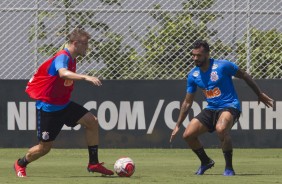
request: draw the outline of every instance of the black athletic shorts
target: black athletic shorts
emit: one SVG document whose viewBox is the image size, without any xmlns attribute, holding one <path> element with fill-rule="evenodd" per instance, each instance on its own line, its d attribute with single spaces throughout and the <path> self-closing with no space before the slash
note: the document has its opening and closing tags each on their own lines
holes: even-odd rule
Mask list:
<svg viewBox="0 0 282 184">
<path fill-rule="evenodd" d="M 76 103 L 72 102 L 71 101 L 65 109 L 53 112 L 46 112 L 40 109 L 36 109 L 37 132 L 37 136 L 40 141 L 47 142 L 55 140 L 57 136 L 60 132 L 64 124 L 65 125 L 69 127 L 75 127 L 80 118 L 82 118 L 85 114 L 89 112 L 89 111 L 82 106 Z"/>
<path fill-rule="evenodd" d="M 232 108 L 226 108 L 218 110 L 204 109 L 195 117 L 197 119 L 204 125 L 209 129 L 209 132 L 214 132 L 215 130 L 216 124 L 222 112 L 227 111 L 228 111 L 233 115 L 233 119 L 234 119 L 233 125 L 239 120 L 240 114 L 241 113 L 238 109 Z"/>
</svg>

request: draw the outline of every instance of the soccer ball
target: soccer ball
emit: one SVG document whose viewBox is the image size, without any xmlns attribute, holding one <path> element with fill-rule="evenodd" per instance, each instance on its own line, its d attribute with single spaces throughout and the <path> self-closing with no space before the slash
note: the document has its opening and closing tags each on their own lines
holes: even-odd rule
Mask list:
<svg viewBox="0 0 282 184">
<path fill-rule="evenodd" d="M 135 169 L 135 165 L 132 159 L 128 157 L 123 157 L 119 158 L 115 163 L 114 166 L 114 170 L 118 176 L 123 177 L 129 177 L 134 173 Z"/>
</svg>

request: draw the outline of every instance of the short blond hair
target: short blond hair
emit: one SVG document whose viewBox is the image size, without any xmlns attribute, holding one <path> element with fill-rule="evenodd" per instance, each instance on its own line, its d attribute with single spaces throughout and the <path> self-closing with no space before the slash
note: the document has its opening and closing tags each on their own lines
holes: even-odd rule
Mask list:
<svg viewBox="0 0 282 184">
<path fill-rule="evenodd" d="M 68 37 L 68 42 L 71 43 L 75 41 L 79 41 L 82 37 L 87 37 L 85 38 L 90 39 L 91 37 L 91 35 L 87 32 L 80 28 L 76 28 L 68 35 L 67 39 Z"/>
</svg>

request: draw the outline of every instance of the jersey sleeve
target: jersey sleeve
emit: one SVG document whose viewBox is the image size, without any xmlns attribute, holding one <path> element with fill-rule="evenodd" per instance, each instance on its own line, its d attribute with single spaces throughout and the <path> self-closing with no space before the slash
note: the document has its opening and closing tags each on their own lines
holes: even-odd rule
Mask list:
<svg viewBox="0 0 282 184">
<path fill-rule="evenodd" d="M 187 78 L 187 85 L 186 92 L 189 93 L 195 93 L 197 89 L 197 86 L 194 80 L 194 78 L 190 73 Z"/>
<path fill-rule="evenodd" d="M 58 56 L 53 60 L 48 72 L 50 75 L 54 76 L 58 74 L 58 70 L 62 68 L 66 68 L 67 70 L 68 66 L 69 58 L 67 55 L 62 54 Z"/>
<path fill-rule="evenodd" d="M 237 65 L 233 62 L 229 61 L 225 61 L 225 63 L 226 73 L 232 76 L 234 76 L 239 69 L 238 65 Z"/>
<path fill-rule="evenodd" d="M 62 68 L 66 68 L 67 70 L 68 66 L 69 58 L 67 55 L 63 54 L 61 55 L 60 55 L 55 58 L 53 62 L 54 62 L 55 66 L 55 70 L 57 71 Z"/>
</svg>

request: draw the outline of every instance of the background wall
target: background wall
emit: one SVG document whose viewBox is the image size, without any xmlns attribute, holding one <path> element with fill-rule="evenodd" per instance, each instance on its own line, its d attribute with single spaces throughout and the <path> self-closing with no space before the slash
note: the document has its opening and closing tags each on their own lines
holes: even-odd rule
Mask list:
<svg viewBox="0 0 282 184">
<path fill-rule="evenodd" d="M 184 125 L 172 144 L 169 144 L 170 135 L 178 116 L 180 105 L 185 95 L 186 85 L 186 80 L 104 80 L 101 87 L 92 86 L 85 82 L 77 82 L 75 90 L 72 97 L 73 100 L 83 105 L 96 115 L 100 122 L 100 146 L 106 148 L 183 148 L 188 147 L 182 139 L 182 134 L 184 130 Z M 264 104 L 257 105 L 257 98 L 253 92 L 247 86 L 244 81 L 235 79 L 234 83 L 238 93 L 239 97 L 242 101 L 242 114 L 239 123 L 234 126 L 231 132 L 233 139 L 234 147 L 245 148 L 278 148 L 282 147 L 282 98 L 280 94 L 282 89 L 281 80 L 257 80 L 258 83 L 265 92 L 275 100 L 275 104 L 273 109 L 266 109 Z M 0 131 L 1 135 L 0 142 L 0 147 L 29 147 L 37 143 L 35 120 L 35 103 L 27 95 L 24 91 L 27 80 L 0 80 L 1 89 L 0 92 Z M 65 127 L 57 138 L 55 146 L 61 148 L 81 148 L 86 146 L 84 139 L 84 131 L 82 127 L 78 126 L 73 129 Z M 186 126 L 191 118 L 200 111 L 205 104 L 200 90 L 198 90 L 195 102 L 192 107 L 192 110 L 183 124 Z M 215 133 L 201 136 L 201 140 L 206 147 L 219 147 L 219 142 Z"/>
</svg>

